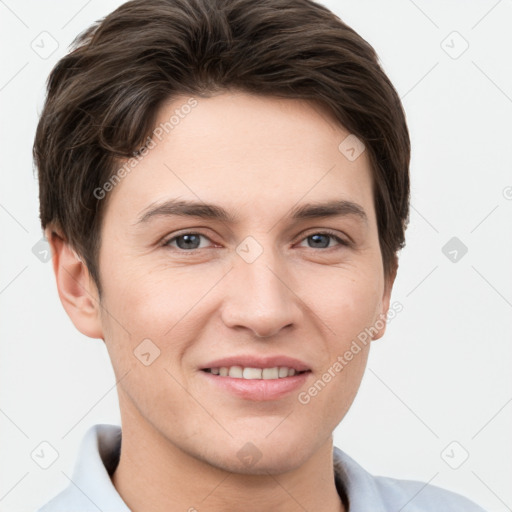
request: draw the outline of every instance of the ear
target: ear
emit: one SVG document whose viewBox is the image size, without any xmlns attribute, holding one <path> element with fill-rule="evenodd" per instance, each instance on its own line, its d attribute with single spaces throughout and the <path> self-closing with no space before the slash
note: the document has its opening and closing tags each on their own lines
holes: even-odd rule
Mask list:
<svg viewBox="0 0 512 512">
<path fill-rule="evenodd" d="M 86 265 L 76 253 L 63 236 L 54 229 L 46 228 L 45 235 L 51 247 L 53 268 L 55 274 L 58 291 L 61 302 L 66 312 L 77 329 L 83 334 L 92 338 L 103 338 L 101 319 L 101 309 L 97 287 L 90 275 Z"/>
<path fill-rule="evenodd" d="M 387 324 L 387 316 L 390 305 L 391 294 L 397 273 L 398 267 L 398 257 L 395 255 L 389 274 L 384 276 L 385 280 L 384 290 L 378 317 L 375 322 L 375 326 L 376 334 L 372 336 L 372 340 L 376 340 L 382 337 L 385 332 Z"/>
</svg>

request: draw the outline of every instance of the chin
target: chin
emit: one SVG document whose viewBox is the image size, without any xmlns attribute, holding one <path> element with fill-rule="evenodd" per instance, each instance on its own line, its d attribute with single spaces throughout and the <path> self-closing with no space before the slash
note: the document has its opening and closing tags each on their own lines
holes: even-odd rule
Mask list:
<svg viewBox="0 0 512 512">
<path fill-rule="evenodd" d="M 206 461 L 211 465 L 232 473 L 247 475 L 277 475 L 286 473 L 294 470 L 300 467 L 307 459 L 307 454 L 300 453 L 295 450 L 276 450 L 272 453 L 265 452 L 261 454 L 261 457 L 253 462 L 242 460 L 237 456 L 233 457 L 231 452 L 218 456 Z"/>
<path fill-rule="evenodd" d="M 213 454 L 210 452 L 207 462 L 212 465 L 234 473 L 251 475 L 282 474 L 296 469 L 306 462 L 316 448 L 314 439 L 309 439 L 306 433 L 291 432 L 284 429 L 278 435 L 277 430 L 272 433 L 272 428 L 264 431 L 260 429 L 257 435 L 252 436 L 248 433 L 230 439 L 226 445 L 216 444 L 218 448 Z"/>
</svg>

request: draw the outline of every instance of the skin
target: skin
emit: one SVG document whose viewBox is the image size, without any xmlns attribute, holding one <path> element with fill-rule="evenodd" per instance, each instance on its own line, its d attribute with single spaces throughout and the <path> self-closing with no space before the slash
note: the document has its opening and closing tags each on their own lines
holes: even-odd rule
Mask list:
<svg viewBox="0 0 512 512">
<path fill-rule="evenodd" d="M 349 409 L 360 385 L 368 355 L 369 343 L 307 404 L 299 403 L 298 393 L 308 389 L 348 349 L 357 335 L 387 313 L 395 275 L 384 276 L 373 200 L 371 168 L 365 151 L 351 162 L 337 148 L 349 133 L 318 106 L 299 100 L 257 96 L 231 91 L 209 98 L 197 98 L 199 104 L 173 128 L 110 193 L 103 222 L 99 266 L 103 292 L 101 301 L 85 265 L 62 238 L 48 230 L 60 298 L 71 320 L 84 335 L 104 339 L 117 379 L 123 431 L 121 461 L 111 480 L 133 512 L 201 510 L 215 511 L 344 511 L 334 484 L 332 457 L 332 433 Z M 214 359 L 238 354 L 291 356 L 306 362 L 312 371 L 302 387 L 277 400 L 257 401 L 242 399 L 209 383 L 199 369 Z M 137 219 L 154 203 L 172 198 L 213 203 L 237 216 L 237 222 L 181 216 L 156 216 L 140 224 Z M 308 203 L 320 203 L 342 199 L 358 204 L 367 215 L 366 223 L 355 214 L 292 220 L 290 209 Z M 147 367 L 133 353 L 143 339 L 149 339 L 160 349 L 160 355 Z M 264 252 L 249 264 L 235 250 L 250 235 Z M 201 234 L 199 248 L 181 249 L 177 239 L 164 243 L 186 231 Z M 160 109 L 157 124 L 165 121 L 189 98 L 180 96 Z M 236 455 L 250 441 L 262 457 L 252 466 Z M 327 230 L 352 243 L 349 247 L 326 235 L 315 245 L 310 236 Z M 372 338 L 377 339 L 384 335 L 385 325 Z"/>
</svg>

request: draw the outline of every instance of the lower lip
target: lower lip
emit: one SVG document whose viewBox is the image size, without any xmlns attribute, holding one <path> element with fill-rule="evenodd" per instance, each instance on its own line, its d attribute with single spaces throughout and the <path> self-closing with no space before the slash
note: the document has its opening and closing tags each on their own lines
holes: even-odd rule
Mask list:
<svg viewBox="0 0 512 512">
<path fill-rule="evenodd" d="M 248 379 L 225 377 L 221 377 L 208 372 L 200 371 L 211 383 L 244 399 L 258 401 L 267 401 L 280 399 L 302 386 L 312 372 L 307 372 L 288 377 L 277 379 Z"/>
</svg>

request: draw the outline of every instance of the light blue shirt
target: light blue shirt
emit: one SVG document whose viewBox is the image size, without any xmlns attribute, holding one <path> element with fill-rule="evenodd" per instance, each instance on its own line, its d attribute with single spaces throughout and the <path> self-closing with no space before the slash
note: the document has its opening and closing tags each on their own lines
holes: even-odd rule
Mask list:
<svg viewBox="0 0 512 512">
<path fill-rule="evenodd" d="M 481 508 L 462 496 L 440 488 L 419 482 L 372 476 L 347 455 L 335 446 L 333 453 L 336 486 L 338 490 L 343 489 L 348 499 L 350 512 L 486 512 Z M 110 475 L 114 472 L 119 460 L 121 444 L 121 427 L 114 425 L 101 424 L 91 427 L 87 432 L 81 444 L 71 483 L 60 493 L 41 508 L 37 512 L 131 512 L 124 502 L 111 482 Z"/>
</svg>

